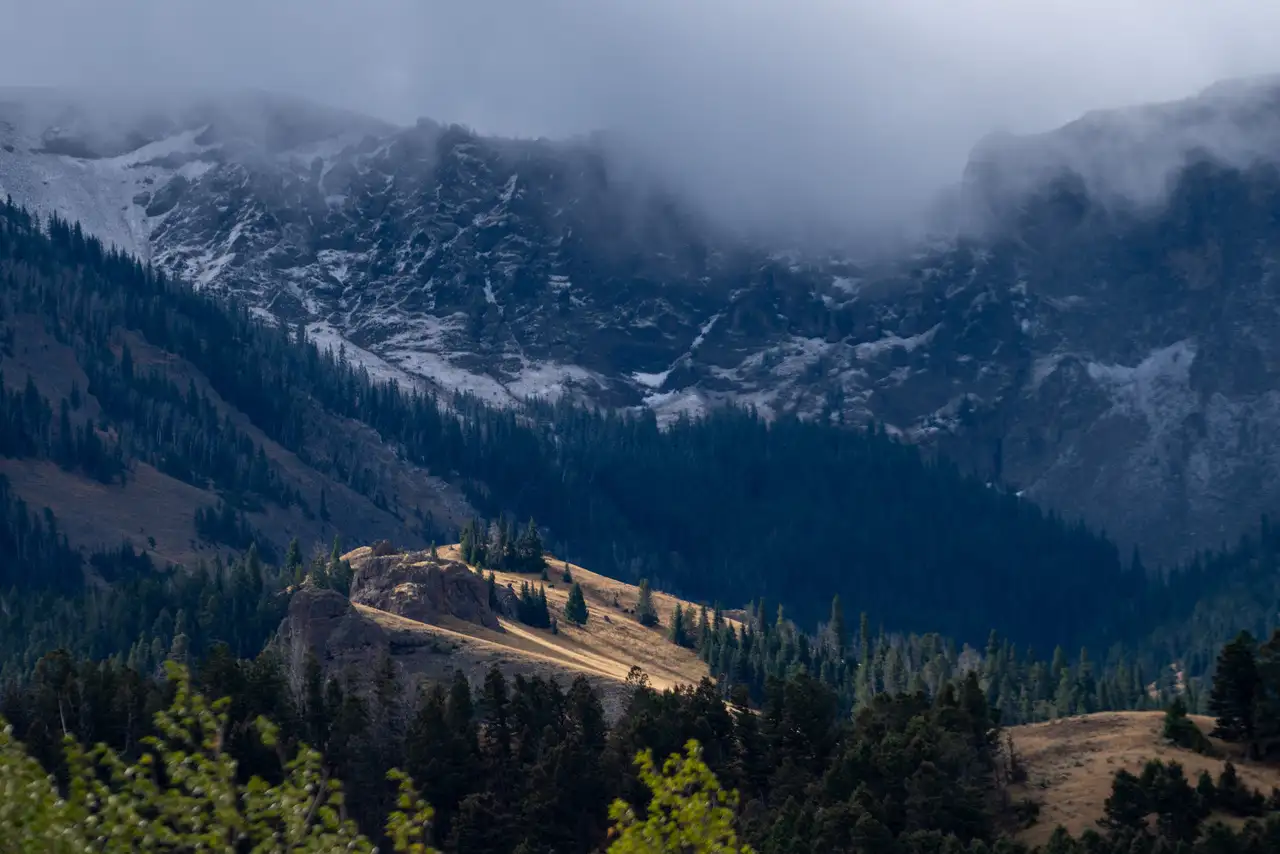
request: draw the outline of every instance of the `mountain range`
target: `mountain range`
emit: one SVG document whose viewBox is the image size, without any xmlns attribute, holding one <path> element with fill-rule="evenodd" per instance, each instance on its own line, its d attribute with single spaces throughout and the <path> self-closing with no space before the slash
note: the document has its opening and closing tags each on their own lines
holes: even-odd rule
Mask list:
<svg viewBox="0 0 1280 854">
<path fill-rule="evenodd" d="M 276 95 L 104 99 L 45 90 L 0 90 L 0 193 L 29 208 L 79 222 L 87 232 L 202 290 L 232 297 L 264 321 L 298 330 L 380 378 L 425 390 L 464 391 L 501 408 L 530 397 L 561 398 L 611 409 L 653 411 L 662 423 L 729 403 L 850 425 L 876 421 L 890 432 L 942 453 L 994 484 L 1102 529 L 1151 563 L 1171 563 L 1234 538 L 1280 502 L 1280 332 L 1273 272 L 1280 250 L 1275 218 L 1280 206 L 1280 83 L 1269 79 L 1221 83 L 1183 101 L 1093 113 L 1056 130 L 1030 137 L 994 136 L 977 143 L 961 180 L 952 229 L 891 260 L 802 255 L 731 235 L 617 157 L 604 134 L 563 141 L 502 139 L 423 119 L 409 128 Z"/>
</svg>

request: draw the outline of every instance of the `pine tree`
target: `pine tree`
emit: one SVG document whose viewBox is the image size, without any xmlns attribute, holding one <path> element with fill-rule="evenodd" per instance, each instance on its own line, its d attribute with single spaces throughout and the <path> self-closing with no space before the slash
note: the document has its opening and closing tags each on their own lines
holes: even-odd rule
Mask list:
<svg viewBox="0 0 1280 854">
<path fill-rule="evenodd" d="M 1255 653 L 1256 642 L 1248 632 L 1241 632 L 1236 639 L 1224 646 L 1218 657 L 1208 709 L 1216 717 L 1216 727 L 1209 735 L 1226 741 L 1246 743 L 1251 754 L 1256 751 L 1255 732 L 1255 702 L 1258 696 L 1259 678 Z"/>
<path fill-rule="evenodd" d="M 575 625 L 584 625 L 588 619 L 588 609 L 580 583 L 573 582 L 564 610 L 565 618 Z"/>
<path fill-rule="evenodd" d="M 498 517 L 490 544 L 489 555 L 496 567 L 505 571 L 512 571 L 516 569 L 511 559 L 514 547 L 509 540 L 509 529 L 505 515 Z"/>
<path fill-rule="evenodd" d="M 682 606 L 677 603 L 669 630 L 668 637 L 670 641 L 681 647 L 691 647 L 692 639 L 688 624 L 688 619 Z"/>
<path fill-rule="evenodd" d="M 295 585 L 301 584 L 305 576 L 304 563 L 298 539 L 295 537 L 290 541 L 285 559 L 284 568 L 288 577 L 292 578 Z"/>
<path fill-rule="evenodd" d="M 541 586 L 536 590 L 527 582 L 522 582 L 517 605 L 517 618 L 525 624 L 541 628 L 548 628 L 552 622 L 548 609 L 545 588 Z"/>
<path fill-rule="evenodd" d="M 842 605 L 838 594 L 833 597 L 831 605 L 831 613 L 829 627 L 834 652 L 837 658 L 844 658 L 847 643 L 846 630 Z"/>
<path fill-rule="evenodd" d="M 1212 749 L 1211 744 L 1198 727 L 1188 716 L 1187 706 L 1182 697 L 1176 696 L 1166 710 L 1163 725 L 1162 736 L 1177 745 L 1201 753 L 1209 753 Z"/>
<path fill-rule="evenodd" d="M 870 647 L 869 618 L 865 611 L 860 613 L 859 630 L 859 649 L 858 654 L 860 663 L 868 661 L 870 656 Z"/>
<path fill-rule="evenodd" d="M 515 541 L 513 559 L 514 564 L 513 569 L 520 572 L 545 572 L 546 564 L 541 538 L 534 520 L 530 518 L 524 531 Z"/>
<path fill-rule="evenodd" d="M 635 611 L 637 620 L 642 626 L 649 627 L 657 626 L 660 621 L 655 607 L 652 601 L 651 589 L 647 579 L 641 579 L 639 583 L 638 597 Z"/>
<path fill-rule="evenodd" d="M 1146 816 L 1152 811 L 1152 805 L 1141 780 L 1125 769 L 1119 769 L 1112 780 L 1112 792 L 1105 802 L 1103 819 L 1099 820 L 1099 824 L 1111 830 L 1137 830 L 1145 825 Z"/>
<path fill-rule="evenodd" d="M 345 596 L 349 596 L 352 579 L 352 569 L 350 563 L 341 558 L 341 537 L 335 536 L 333 543 L 327 572 L 330 586 Z"/>
<path fill-rule="evenodd" d="M 459 546 L 459 552 L 464 563 L 475 566 L 479 569 L 479 563 L 475 559 L 475 549 L 476 529 L 472 520 L 468 520 L 463 526 L 460 533 Z"/>
<path fill-rule="evenodd" d="M 1061 669 L 1053 701 L 1054 705 L 1054 716 L 1057 718 L 1073 716 L 1076 712 L 1076 683 L 1069 667 L 1065 667 Z"/>
</svg>

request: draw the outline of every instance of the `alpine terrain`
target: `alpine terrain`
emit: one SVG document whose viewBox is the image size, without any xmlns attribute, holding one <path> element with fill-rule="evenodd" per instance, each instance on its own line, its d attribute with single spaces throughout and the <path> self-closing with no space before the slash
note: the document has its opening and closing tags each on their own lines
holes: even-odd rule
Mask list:
<svg viewBox="0 0 1280 854">
<path fill-rule="evenodd" d="M 263 92 L 185 96 L 0 90 L 0 851 L 340 851 L 469 854 L 796 854 L 1262 854 L 1280 849 L 1280 526 L 1280 283 L 1280 79 L 1224 82 L 1184 101 L 1096 113 L 1037 137 L 990 136 L 979 141 L 927 240 L 870 257 L 784 248 L 727 228 L 634 160 L 615 133 L 560 140 L 494 138 L 424 119 L 409 127 Z"/>
<path fill-rule="evenodd" d="M 265 320 L 304 326 L 309 336 L 383 377 L 426 388 L 466 390 L 498 406 L 532 396 L 567 397 L 613 408 L 648 407 L 664 419 L 728 402 L 854 424 L 872 419 L 912 440 L 943 449 L 973 472 L 1141 547 L 1148 562 L 1170 562 L 1233 539 L 1278 500 L 1277 399 L 1273 213 L 1280 185 L 1271 154 L 1280 135 L 1280 83 L 1266 80 L 1223 83 L 1185 101 L 1098 113 L 1038 137 L 984 139 L 962 177 L 957 230 L 894 262 L 802 257 L 724 234 L 616 155 L 607 136 L 561 141 L 496 139 L 426 120 L 407 128 L 264 93 L 217 98 L 104 100 L 44 90 L 6 90 L 0 98 L 0 191 L 23 205 L 81 222 L 85 230 L 203 289 L 235 296 Z"/>
</svg>

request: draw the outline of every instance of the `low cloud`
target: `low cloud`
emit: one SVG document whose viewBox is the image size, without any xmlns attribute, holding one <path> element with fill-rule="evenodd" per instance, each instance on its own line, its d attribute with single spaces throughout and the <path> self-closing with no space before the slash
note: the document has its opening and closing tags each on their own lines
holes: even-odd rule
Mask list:
<svg viewBox="0 0 1280 854">
<path fill-rule="evenodd" d="M 973 144 L 993 129 L 1035 133 L 1069 121 L 1087 110 L 1188 96 L 1221 78 L 1279 71 L 1273 40 L 1280 27 L 1280 6 L 1243 0 L 1077 0 L 1073 2 L 1011 3 L 1000 0 L 780 0 L 597 2 L 589 0 L 364 0 L 355 3 L 330 0 L 0 0 L 0 84 L 122 89 L 251 87 L 288 93 L 406 123 L 423 115 L 505 135 L 559 137 L 608 128 L 636 154 L 730 224 L 840 234 L 903 219 L 959 177 Z"/>
</svg>

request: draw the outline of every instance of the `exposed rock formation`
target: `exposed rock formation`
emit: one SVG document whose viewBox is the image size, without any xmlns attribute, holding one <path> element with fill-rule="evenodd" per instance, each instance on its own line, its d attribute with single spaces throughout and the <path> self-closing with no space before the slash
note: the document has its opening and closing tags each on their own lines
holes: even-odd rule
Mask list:
<svg viewBox="0 0 1280 854">
<path fill-rule="evenodd" d="M 383 628 L 357 611 L 348 599 L 336 591 L 316 588 L 308 585 L 296 591 L 291 598 L 287 615 L 281 624 L 273 644 L 287 663 L 291 681 L 296 689 L 300 688 L 308 655 L 314 655 L 323 668 L 333 669 L 335 665 L 365 661 L 375 661 L 389 646 L 389 640 Z"/>
<path fill-rule="evenodd" d="M 294 592 L 286 618 L 282 622 L 272 646 L 286 664 L 293 691 L 301 693 L 309 654 L 314 656 L 326 675 L 351 676 L 362 685 L 386 654 L 406 683 L 409 697 L 420 682 L 448 682 L 458 670 L 476 685 L 495 667 L 509 679 L 519 676 L 555 679 L 564 688 L 581 675 L 599 691 L 607 715 L 612 721 L 622 712 L 630 690 L 620 682 L 554 664 L 542 657 L 525 655 L 491 641 L 435 627 L 356 605 L 336 591 L 306 585 Z M 454 589 L 444 578 L 454 576 L 451 566 L 441 570 L 434 566 L 424 575 L 440 578 L 444 589 Z M 405 587 L 399 584 L 389 601 L 413 607 Z M 424 589 L 439 591 L 442 587 L 428 582 Z M 379 578 L 396 573 L 374 573 Z M 490 610 L 486 618 L 496 622 Z"/>
<path fill-rule="evenodd" d="M 437 624 L 441 617 L 447 616 L 501 631 L 497 615 L 489 603 L 488 589 L 485 580 L 461 562 L 432 557 L 428 551 L 401 554 L 375 555 L 371 549 L 364 548 L 347 555 L 355 574 L 351 589 L 351 601 L 427 624 Z"/>
</svg>

